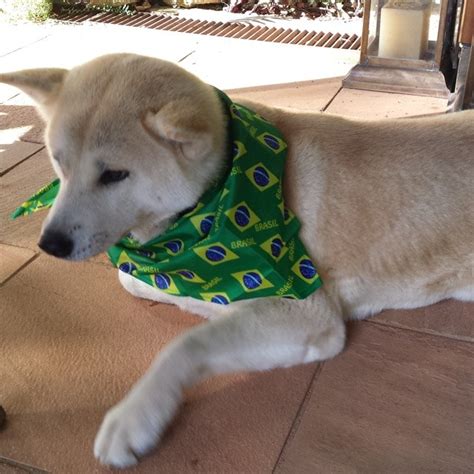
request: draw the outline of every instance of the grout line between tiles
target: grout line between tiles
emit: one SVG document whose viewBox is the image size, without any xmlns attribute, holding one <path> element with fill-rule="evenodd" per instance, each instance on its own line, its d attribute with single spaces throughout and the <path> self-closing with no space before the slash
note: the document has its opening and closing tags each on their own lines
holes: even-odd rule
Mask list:
<svg viewBox="0 0 474 474">
<path fill-rule="evenodd" d="M 38 153 L 43 150 L 44 150 L 45 146 L 43 144 L 39 149 L 28 155 L 23 159 L 5 170 L 6 171 L 0 172 L 0 177 L 2 177 L 23 163 L 27 160 L 32 157 L 37 153 Z"/>
<path fill-rule="evenodd" d="M 113 265 L 110 261 L 105 262 L 97 261 L 85 261 L 83 262 L 92 265 L 97 265 L 99 266 L 118 270 L 118 268 Z"/>
<path fill-rule="evenodd" d="M 14 93 L 14 95 L 5 99 L 2 101 L 0 101 L 0 105 L 8 105 L 8 101 L 9 101 L 15 98 L 20 95 L 20 92 L 16 93 Z"/>
<path fill-rule="evenodd" d="M 323 108 L 320 109 L 321 112 L 325 112 L 329 107 L 342 90 L 343 88 L 342 84 L 337 91 L 333 96 L 326 104 Z"/>
<path fill-rule="evenodd" d="M 31 249 L 28 247 L 23 246 L 12 243 L 11 243 L 7 241 L 0 240 L 0 245 L 3 245 L 11 247 L 17 248 L 17 249 L 30 250 L 33 252 L 36 252 L 32 249 Z"/>
<path fill-rule="evenodd" d="M 195 50 L 194 50 L 190 52 L 177 61 L 177 63 L 180 63 L 192 55 L 197 51 Z"/>
<path fill-rule="evenodd" d="M 0 456 L 0 465 L 2 464 L 12 466 L 12 467 L 20 469 L 31 474 L 49 474 L 49 471 L 44 470 L 40 468 L 32 466 L 31 465 L 16 461 L 12 459 L 2 456 Z"/>
<path fill-rule="evenodd" d="M 363 322 L 370 324 L 398 329 L 406 331 L 432 336 L 445 338 L 450 340 L 463 342 L 473 344 L 474 342 L 472 338 L 460 336 L 443 334 L 439 332 L 427 329 L 418 329 L 386 322 L 378 321 L 367 320 Z"/>
<path fill-rule="evenodd" d="M 14 50 L 8 52 L 2 55 L 0 55 L 0 58 L 4 58 L 9 55 L 12 54 L 13 54 L 24 49 L 26 49 L 35 44 L 42 41 L 51 36 L 51 34 L 46 34 L 46 36 L 39 38 L 32 42 L 25 45 L 19 47 Z"/>
<path fill-rule="evenodd" d="M 40 141 L 35 141 L 31 139 L 27 139 L 22 137 L 20 137 L 20 140 L 21 142 L 33 144 L 40 145 L 44 148 L 45 146 L 44 141 L 38 142 Z"/>
<path fill-rule="evenodd" d="M 324 366 L 324 362 L 319 362 L 311 379 L 308 385 L 307 389 L 300 405 L 290 428 L 288 434 L 283 443 L 281 449 L 279 453 L 272 471 L 274 473 L 281 462 L 283 458 L 283 454 L 286 448 L 294 437 L 299 427 L 302 418 L 306 410 L 307 405 L 311 397 L 314 390 L 314 387 L 322 371 Z"/>
<path fill-rule="evenodd" d="M 40 254 L 35 254 L 16 270 L 4 280 L 0 283 L 0 287 L 4 286 L 7 283 L 12 279 L 20 272 L 25 268 L 31 263 L 38 258 Z"/>
</svg>

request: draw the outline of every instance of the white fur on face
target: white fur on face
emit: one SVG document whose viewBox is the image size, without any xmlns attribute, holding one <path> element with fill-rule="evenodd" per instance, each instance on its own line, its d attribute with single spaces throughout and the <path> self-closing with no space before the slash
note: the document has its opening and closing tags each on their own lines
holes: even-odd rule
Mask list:
<svg viewBox="0 0 474 474">
<path fill-rule="evenodd" d="M 121 74 L 109 78 L 105 72 L 99 79 L 95 70 L 93 84 L 88 78 L 87 65 L 70 72 L 49 121 L 47 129 L 47 143 L 53 166 L 61 181 L 61 190 L 43 226 L 42 233 L 57 232 L 73 240 L 73 253 L 66 258 L 73 260 L 86 259 L 105 250 L 130 232 L 142 242 L 150 239 L 163 231 L 172 216 L 195 204 L 217 171 L 214 165 L 221 157 L 215 150 L 223 147 L 202 147 L 201 143 L 212 143 L 212 134 L 200 131 L 203 123 L 188 121 L 189 112 L 180 118 L 183 112 L 174 99 L 165 103 L 169 107 L 158 107 L 159 113 L 151 113 L 147 108 L 151 97 L 141 97 L 143 104 L 131 97 Z M 129 176 L 121 181 L 103 184 L 99 180 L 104 170 L 126 171 Z M 185 142 L 160 136 L 162 129 L 156 129 L 153 119 L 155 115 L 160 117 L 160 125 L 165 122 L 167 131 Z M 186 152 L 199 149 L 198 156 L 188 157 Z M 217 125 L 215 135 L 222 138 L 222 132 Z M 215 113 L 215 120 L 224 123 L 221 116 Z M 211 99 L 215 99 L 213 91 L 208 91 Z M 197 127 L 197 131 L 191 129 L 188 122 Z M 188 127 L 183 133 L 182 122 Z M 183 73 L 184 82 L 190 79 Z M 188 136 L 195 141 L 186 142 Z M 192 78 L 198 88 L 197 79 Z"/>
<path fill-rule="evenodd" d="M 107 145 L 94 149 L 89 146 L 78 147 L 80 153 L 72 150 L 68 156 L 63 152 L 54 152 L 55 156 L 59 156 L 59 161 L 52 159 L 53 165 L 61 181 L 61 190 L 43 226 L 43 233 L 53 230 L 62 233 L 74 241 L 74 251 L 68 258 L 72 260 L 82 260 L 102 252 L 126 234 L 151 223 L 153 227 L 190 205 L 190 194 L 186 188 L 186 176 L 176 164 L 168 149 L 155 145 L 148 147 L 141 146 L 140 158 L 133 156 L 129 146 Z M 100 183 L 100 176 L 106 170 L 127 171 L 130 175 L 121 181 L 104 184 Z M 50 142 L 51 150 L 57 149 L 57 144 Z M 152 162 L 152 166 L 145 165 Z"/>
</svg>

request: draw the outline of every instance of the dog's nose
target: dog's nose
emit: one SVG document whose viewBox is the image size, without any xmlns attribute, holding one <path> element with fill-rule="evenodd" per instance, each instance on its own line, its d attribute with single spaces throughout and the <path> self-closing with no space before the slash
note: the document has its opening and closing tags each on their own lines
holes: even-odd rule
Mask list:
<svg viewBox="0 0 474 474">
<path fill-rule="evenodd" d="M 69 256 L 72 252 L 74 246 L 74 242 L 67 236 L 60 232 L 55 231 L 51 231 L 43 234 L 39 241 L 38 246 L 44 251 L 49 254 L 59 258 L 64 258 Z"/>
</svg>

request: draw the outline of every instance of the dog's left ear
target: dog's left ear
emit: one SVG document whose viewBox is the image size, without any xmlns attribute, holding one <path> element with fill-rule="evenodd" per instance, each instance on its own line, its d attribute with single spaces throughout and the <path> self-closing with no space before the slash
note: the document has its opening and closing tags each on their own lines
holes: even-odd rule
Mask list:
<svg viewBox="0 0 474 474">
<path fill-rule="evenodd" d="M 172 101 L 164 106 L 157 112 L 148 112 L 145 117 L 144 122 L 144 126 L 153 134 L 161 138 L 174 143 L 180 146 L 186 158 L 194 160 L 202 158 L 212 149 L 213 141 L 213 136 L 212 129 L 209 122 L 204 121 L 198 113 L 192 114 L 193 108 L 187 103 L 185 104 L 178 101 Z"/>
<path fill-rule="evenodd" d="M 31 69 L 8 73 L 4 73 L 0 74 L 0 81 L 18 88 L 33 98 L 44 118 L 48 118 L 58 96 L 65 78 L 68 72 L 66 69 L 46 68 L 42 69 Z"/>
</svg>

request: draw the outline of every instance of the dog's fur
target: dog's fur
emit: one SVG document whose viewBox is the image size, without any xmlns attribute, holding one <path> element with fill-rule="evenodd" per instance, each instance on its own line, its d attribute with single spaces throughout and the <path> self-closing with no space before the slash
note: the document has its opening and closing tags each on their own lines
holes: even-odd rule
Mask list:
<svg viewBox="0 0 474 474">
<path fill-rule="evenodd" d="M 223 306 L 165 294 L 119 271 L 122 286 L 136 296 L 174 304 L 212 320 L 197 326 L 171 343 L 127 396 L 107 414 L 95 442 L 95 455 L 102 463 L 122 467 L 133 464 L 157 443 L 181 402 L 183 389 L 206 377 L 232 371 L 269 369 L 331 358 L 343 349 L 345 337 L 344 319 L 363 318 L 387 308 L 415 308 L 447 298 L 474 299 L 473 253 L 474 111 L 427 118 L 377 121 L 355 121 L 325 114 L 294 113 L 252 104 L 252 108 L 276 125 L 289 143 L 284 188 L 286 202 L 303 223 L 301 237 L 319 269 L 325 285 L 305 300 L 262 299 Z M 226 119 L 214 89 L 171 63 L 145 57 L 123 54 L 106 56 L 69 71 L 58 69 L 32 70 L 0 75 L 0 81 L 15 85 L 33 97 L 47 123 L 46 139 L 53 165 L 62 183 L 60 193 L 43 226 L 42 238 L 60 233 L 74 243 L 68 259 L 80 261 L 103 251 L 129 231 L 143 242 L 160 233 L 180 211 L 190 207 L 220 174 L 226 159 Z M 121 181 L 102 186 L 98 179 L 105 169 L 126 170 L 131 174 Z"/>
</svg>

